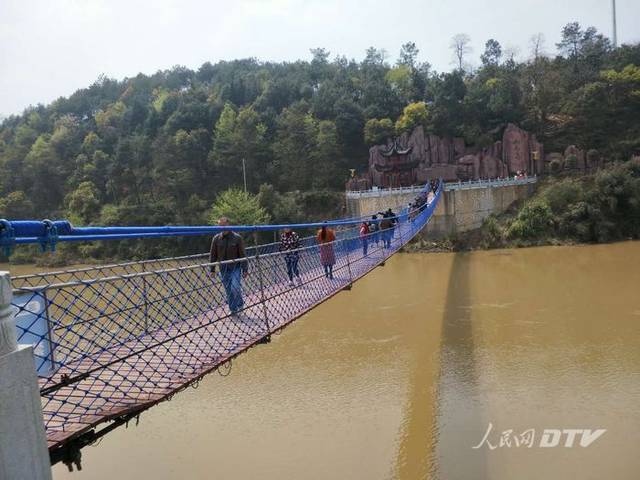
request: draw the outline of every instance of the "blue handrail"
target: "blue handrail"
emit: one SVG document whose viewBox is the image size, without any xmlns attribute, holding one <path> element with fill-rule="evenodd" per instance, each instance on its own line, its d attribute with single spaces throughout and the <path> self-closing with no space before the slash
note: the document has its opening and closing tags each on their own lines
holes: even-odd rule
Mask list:
<svg viewBox="0 0 640 480">
<path fill-rule="evenodd" d="M 112 240 L 143 239 L 173 237 L 207 235 L 215 234 L 225 230 L 232 230 L 240 232 L 260 232 L 281 230 L 285 228 L 300 229 L 314 229 L 326 226 L 330 227 L 357 225 L 364 221 L 372 222 L 370 215 L 365 216 L 319 222 L 288 224 L 216 226 L 212 225 L 196 226 L 150 226 L 76 227 L 66 220 L 53 221 L 49 220 L 38 221 L 30 220 L 21 220 L 11 221 L 0 219 L 0 247 L 4 247 L 4 252 L 8 257 L 14 245 L 33 244 L 39 244 L 44 252 L 48 247 L 53 251 L 57 242 Z M 407 214 L 404 210 L 395 217 L 397 218 Z M 442 190 L 442 182 L 439 182 L 438 191 Z M 424 187 L 423 192 L 430 188 L 428 184 Z M 377 222 L 383 221 L 378 218 Z"/>
</svg>

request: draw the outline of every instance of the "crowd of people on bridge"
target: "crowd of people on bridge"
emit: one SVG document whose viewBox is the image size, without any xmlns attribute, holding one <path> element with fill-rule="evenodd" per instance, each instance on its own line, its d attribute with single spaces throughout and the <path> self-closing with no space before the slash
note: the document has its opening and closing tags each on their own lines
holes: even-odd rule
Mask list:
<svg viewBox="0 0 640 480">
<path fill-rule="evenodd" d="M 249 267 L 243 238 L 229 228 L 225 228 L 212 239 L 209 258 L 211 275 L 215 275 L 217 270 L 221 282 L 225 291 L 227 303 L 232 316 L 237 316 L 243 308 L 244 304 L 242 289 L 242 279 L 247 277 Z M 363 257 L 369 256 L 369 246 L 374 243 L 378 248 L 382 242 L 382 249 L 391 249 L 396 229 L 399 224 L 399 216 L 389 207 L 386 211 L 379 212 L 361 223 L 359 229 L 359 240 L 361 244 Z M 285 227 L 280 237 L 278 250 L 282 255 L 288 279 L 288 286 L 292 288 L 303 283 L 300 272 L 299 265 L 302 250 L 300 236 L 289 227 Z M 336 232 L 325 223 L 316 233 L 315 238 L 318 247 L 320 264 L 323 268 L 325 278 L 333 281 L 336 258 L 334 247 L 336 240 Z M 429 199 L 429 191 L 420 194 L 409 206 L 409 217 L 412 221 Z M 221 217 L 218 222 L 219 227 L 229 227 L 230 223 L 228 217 Z M 430 183 L 430 190 L 437 191 L 437 183 Z"/>
<path fill-rule="evenodd" d="M 420 193 L 414 200 L 408 204 L 408 210 L 409 220 L 413 222 L 417 217 L 423 210 L 425 206 L 429 203 L 430 196 L 436 194 L 439 184 L 437 180 L 433 180 L 429 182 L 429 188 Z"/>
<path fill-rule="evenodd" d="M 409 220 L 413 222 L 422 211 L 424 206 L 428 204 L 429 198 L 429 192 L 423 192 L 417 196 L 413 202 L 408 203 L 408 210 Z"/>
<path fill-rule="evenodd" d="M 393 239 L 396 225 L 399 223 L 398 217 L 390 208 L 384 212 L 379 212 L 371 217 L 371 221 L 363 221 L 360 226 L 359 233 L 362 248 L 363 256 L 368 256 L 368 247 L 370 243 L 375 243 L 377 247 L 382 240 L 383 248 L 390 248 L 392 239 Z"/>
</svg>

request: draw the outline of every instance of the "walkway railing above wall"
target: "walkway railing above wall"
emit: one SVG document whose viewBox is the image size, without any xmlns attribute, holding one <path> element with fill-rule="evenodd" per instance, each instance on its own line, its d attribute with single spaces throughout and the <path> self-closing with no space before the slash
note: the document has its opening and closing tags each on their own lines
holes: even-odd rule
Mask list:
<svg viewBox="0 0 640 480">
<path fill-rule="evenodd" d="M 537 182 L 537 176 L 534 175 L 529 177 L 511 178 L 485 179 L 472 180 L 465 182 L 450 182 L 444 184 L 444 191 L 480 188 L 488 188 L 509 186 L 527 184 L 532 184 Z"/>
<path fill-rule="evenodd" d="M 487 188 L 526 184 L 532 184 L 537 182 L 537 176 L 528 176 L 530 177 L 512 178 L 482 179 L 454 182 L 448 182 L 444 184 L 444 191 L 479 188 Z M 410 187 L 386 188 L 381 188 L 375 187 L 369 190 L 361 191 L 346 191 L 346 197 L 351 199 L 366 198 L 391 195 L 394 194 L 418 194 L 424 188 L 421 186 L 408 186 Z"/>
</svg>

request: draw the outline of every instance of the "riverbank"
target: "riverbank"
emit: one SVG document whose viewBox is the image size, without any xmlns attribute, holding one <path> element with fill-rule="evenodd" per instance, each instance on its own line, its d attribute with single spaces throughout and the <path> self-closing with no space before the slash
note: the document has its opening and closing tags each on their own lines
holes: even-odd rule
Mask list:
<svg viewBox="0 0 640 480">
<path fill-rule="evenodd" d="M 548 178 L 541 182 L 535 194 L 525 201 L 515 204 L 502 215 L 487 217 L 479 229 L 436 240 L 419 237 L 404 248 L 408 252 L 423 252 L 462 251 L 501 248 L 516 248 L 536 246 L 609 243 L 640 238 L 640 157 L 616 164 L 592 174 L 583 176 L 568 175 Z"/>
<path fill-rule="evenodd" d="M 552 246 L 574 246 L 615 243 L 622 240 L 616 240 L 609 242 L 580 242 L 570 239 L 547 238 L 535 241 L 506 242 L 499 244 L 487 243 L 484 237 L 483 229 L 479 229 L 474 231 L 465 233 L 462 237 L 451 237 L 435 240 L 418 239 L 403 248 L 403 252 L 408 253 L 449 253 L 488 250 L 511 248 L 522 248 Z M 634 240 L 632 237 L 625 240 Z"/>
</svg>

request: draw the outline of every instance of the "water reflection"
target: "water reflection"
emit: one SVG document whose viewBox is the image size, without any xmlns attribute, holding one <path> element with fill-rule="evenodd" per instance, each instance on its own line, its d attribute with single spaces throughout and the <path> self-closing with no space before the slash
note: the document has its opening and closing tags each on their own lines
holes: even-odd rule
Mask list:
<svg viewBox="0 0 640 480">
<path fill-rule="evenodd" d="M 473 450 L 469 448 L 473 439 L 479 439 L 486 428 L 487 418 L 483 403 L 479 397 L 479 367 L 477 359 L 472 311 L 471 284 L 472 274 L 471 270 L 470 253 L 456 253 L 453 257 L 452 265 L 448 277 L 448 283 L 442 318 L 442 329 L 440 351 L 440 372 L 437 397 L 438 401 L 436 457 L 437 461 L 432 464 L 432 475 L 443 478 L 487 478 L 486 450 Z"/>
</svg>

